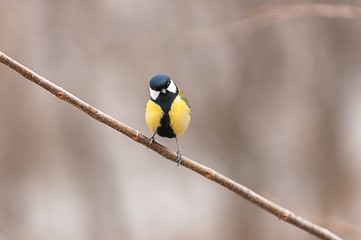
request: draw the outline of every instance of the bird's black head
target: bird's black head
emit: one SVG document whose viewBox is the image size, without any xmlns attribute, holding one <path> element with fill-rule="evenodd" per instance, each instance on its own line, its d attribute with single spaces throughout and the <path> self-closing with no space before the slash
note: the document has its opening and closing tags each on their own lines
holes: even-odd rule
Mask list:
<svg viewBox="0 0 361 240">
<path fill-rule="evenodd" d="M 160 74 L 153 76 L 150 80 L 150 84 L 149 82 L 150 88 L 150 95 L 153 100 L 156 100 L 160 95 L 164 95 L 168 93 L 175 94 L 179 93 L 178 92 L 178 90 L 175 84 L 168 75 L 164 74 Z"/>
<path fill-rule="evenodd" d="M 160 74 L 153 76 L 150 80 L 150 88 L 157 91 L 161 91 L 163 89 L 167 89 L 171 81 L 170 77 L 168 75 L 164 74 Z"/>
</svg>

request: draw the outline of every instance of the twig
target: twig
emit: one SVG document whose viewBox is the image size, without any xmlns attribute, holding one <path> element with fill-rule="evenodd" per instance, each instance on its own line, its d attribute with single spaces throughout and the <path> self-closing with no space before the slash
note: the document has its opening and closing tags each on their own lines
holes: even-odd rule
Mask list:
<svg viewBox="0 0 361 240">
<path fill-rule="evenodd" d="M 58 86 L 12 59 L 0 51 L 0 62 L 6 65 L 19 73 L 29 80 L 40 86 L 59 98 L 60 99 L 78 108 L 96 120 L 103 123 L 116 130 L 124 134 L 135 141 L 153 150 L 169 160 L 176 162 L 177 160 L 177 155 L 169 150 L 165 147 L 155 142 L 148 146 L 150 139 L 142 134 L 138 131 L 120 122 L 78 98 L 62 88 Z M 181 165 L 196 172 L 205 177 L 221 185 L 274 215 L 278 218 L 308 232 L 322 239 L 333 240 L 339 240 L 342 239 L 328 230 L 317 225 L 303 218 L 257 194 L 248 188 L 241 185 L 213 170 L 184 156 Z"/>
<path fill-rule="evenodd" d="M 190 31 L 185 34 L 186 39 L 188 39 L 192 42 L 199 41 L 203 39 L 212 39 L 212 40 L 233 35 L 251 32 L 260 28 L 268 26 L 275 23 L 297 18 L 306 17 L 339 18 L 337 19 L 356 19 L 361 20 L 361 7 L 352 6 L 344 4 L 295 4 L 291 5 L 283 5 L 279 6 L 275 5 L 265 5 L 251 10 L 251 14 L 243 19 L 231 22 L 221 26 L 206 30 Z"/>
</svg>

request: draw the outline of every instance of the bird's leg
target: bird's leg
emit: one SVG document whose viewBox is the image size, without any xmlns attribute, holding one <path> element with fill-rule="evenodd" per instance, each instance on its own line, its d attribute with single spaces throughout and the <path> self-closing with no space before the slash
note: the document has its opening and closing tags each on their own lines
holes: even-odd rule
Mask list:
<svg viewBox="0 0 361 240">
<path fill-rule="evenodd" d="M 176 136 L 175 138 L 177 146 L 177 166 L 179 166 L 182 160 L 182 153 L 180 148 L 179 145 L 177 138 Z"/>
<path fill-rule="evenodd" d="M 154 133 L 150 139 L 150 141 L 148 145 L 151 145 L 153 143 L 156 133 Z"/>
</svg>

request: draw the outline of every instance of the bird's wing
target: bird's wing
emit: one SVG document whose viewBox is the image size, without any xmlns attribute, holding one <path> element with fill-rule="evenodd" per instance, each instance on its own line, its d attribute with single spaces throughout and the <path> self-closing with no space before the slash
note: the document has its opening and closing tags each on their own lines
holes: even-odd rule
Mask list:
<svg viewBox="0 0 361 240">
<path fill-rule="evenodd" d="M 188 100 L 182 90 L 178 88 L 179 92 L 179 95 L 183 101 L 185 101 L 188 107 L 190 108 L 190 105 Z"/>
</svg>

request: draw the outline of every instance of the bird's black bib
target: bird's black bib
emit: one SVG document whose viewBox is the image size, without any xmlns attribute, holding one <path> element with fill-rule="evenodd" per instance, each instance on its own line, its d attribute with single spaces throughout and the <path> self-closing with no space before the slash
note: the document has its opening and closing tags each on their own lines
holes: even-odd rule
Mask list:
<svg viewBox="0 0 361 240">
<path fill-rule="evenodd" d="M 172 138 L 176 137 L 176 136 L 173 130 L 170 125 L 169 111 L 170 111 L 172 104 L 174 100 L 177 96 L 177 93 L 172 93 L 167 91 L 165 94 L 161 94 L 157 99 L 153 101 L 160 106 L 164 114 L 161 120 L 160 126 L 158 127 L 156 132 L 159 136 L 163 137 Z"/>
</svg>

